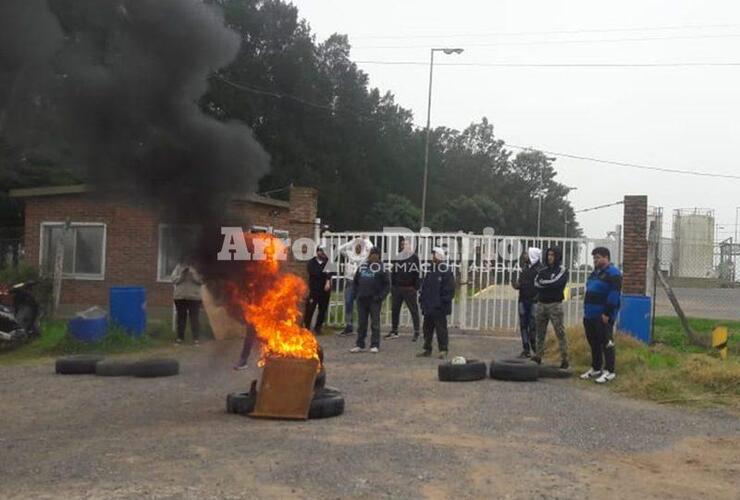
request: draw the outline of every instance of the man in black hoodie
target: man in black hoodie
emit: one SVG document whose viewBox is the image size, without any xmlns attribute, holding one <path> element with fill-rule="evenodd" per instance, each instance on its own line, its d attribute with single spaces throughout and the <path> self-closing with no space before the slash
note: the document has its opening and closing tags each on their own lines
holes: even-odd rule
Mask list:
<svg viewBox="0 0 740 500">
<path fill-rule="evenodd" d="M 420 322 L 417 296 L 420 284 L 420 264 L 418 256 L 414 252 L 413 247 L 410 240 L 404 240 L 400 259 L 394 261 L 392 276 L 392 308 L 391 312 L 392 322 L 392 329 L 385 338 L 391 340 L 399 337 L 398 330 L 402 305 L 405 303 L 411 315 L 414 331 L 412 341 L 418 340 L 420 329 Z"/>
<path fill-rule="evenodd" d="M 313 330 L 318 336 L 321 332 L 329 302 L 331 291 L 331 273 L 325 272 L 325 267 L 328 261 L 328 257 L 322 247 L 317 247 L 316 256 L 309 261 L 307 267 L 309 279 L 309 295 L 306 303 L 304 317 L 304 328 L 311 329 L 311 324 L 316 307 L 318 306 L 318 312 L 315 326 Z"/>
<path fill-rule="evenodd" d="M 528 358 L 536 353 L 536 324 L 535 320 L 536 316 L 537 289 L 535 287 L 535 280 L 538 273 L 542 268 L 541 261 L 541 250 L 538 248 L 530 248 L 523 253 L 520 262 L 521 270 L 517 280 L 512 281 L 512 287 L 518 291 L 518 307 L 520 331 L 522 342 L 522 352 L 519 357 L 522 358 Z"/>
<path fill-rule="evenodd" d="M 566 338 L 564 324 L 564 314 L 562 304 L 564 297 L 564 289 L 568 281 L 568 271 L 561 263 L 562 257 L 559 248 L 549 248 L 546 253 L 546 266 L 539 271 L 535 280 L 535 287 L 538 292 L 538 303 L 536 317 L 537 334 L 536 347 L 536 355 L 531 359 L 539 364 L 544 354 L 545 346 L 545 339 L 548 322 L 552 322 L 559 344 L 561 359 L 561 368 L 565 369 L 569 367 Z"/>
<path fill-rule="evenodd" d="M 447 317 L 452 311 L 452 303 L 455 293 L 455 279 L 449 265 L 446 261 L 446 251 L 439 246 L 432 249 L 432 265 L 423 280 L 421 291 L 421 307 L 424 317 L 423 322 L 424 344 L 423 351 L 416 357 L 430 357 L 432 353 L 432 345 L 433 337 L 436 330 L 439 352 L 438 359 L 446 359 L 448 352 L 448 336 Z"/>
<path fill-rule="evenodd" d="M 369 319 L 371 324 L 371 353 L 378 353 L 380 344 L 380 315 L 382 304 L 390 289 L 390 276 L 384 269 L 380 257 L 380 250 L 374 246 L 370 251 L 368 258 L 357 270 L 354 280 L 354 290 L 358 308 L 359 322 L 356 346 L 349 351 L 353 353 L 359 353 L 364 351 Z"/>
</svg>

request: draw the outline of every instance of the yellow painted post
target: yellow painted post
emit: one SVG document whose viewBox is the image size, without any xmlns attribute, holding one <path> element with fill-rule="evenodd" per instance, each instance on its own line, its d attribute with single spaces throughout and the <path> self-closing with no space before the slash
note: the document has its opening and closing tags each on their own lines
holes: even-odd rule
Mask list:
<svg viewBox="0 0 740 500">
<path fill-rule="evenodd" d="M 712 333 L 712 346 L 719 351 L 720 356 L 722 360 L 726 360 L 728 352 L 728 330 L 726 326 L 716 326 Z"/>
</svg>

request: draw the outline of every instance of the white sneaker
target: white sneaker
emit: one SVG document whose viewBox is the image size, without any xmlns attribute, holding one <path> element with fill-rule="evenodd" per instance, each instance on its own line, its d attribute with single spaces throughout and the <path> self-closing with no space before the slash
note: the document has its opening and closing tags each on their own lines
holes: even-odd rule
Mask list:
<svg viewBox="0 0 740 500">
<path fill-rule="evenodd" d="M 596 383 L 603 384 L 613 380 L 616 376 L 616 374 L 608 371 L 604 370 L 601 376 L 595 380 Z"/>
<path fill-rule="evenodd" d="M 375 354 L 379 352 L 379 348 L 377 347 L 372 347 L 370 350 L 370 352 Z"/>
<path fill-rule="evenodd" d="M 350 353 L 360 353 L 365 351 L 365 348 L 362 348 L 358 346 L 356 346 L 349 350 Z"/>
<path fill-rule="evenodd" d="M 600 377 L 602 375 L 602 371 L 597 371 L 592 368 L 586 372 L 581 375 L 580 374 L 580 379 L 586 380 Z"/>
</svg>

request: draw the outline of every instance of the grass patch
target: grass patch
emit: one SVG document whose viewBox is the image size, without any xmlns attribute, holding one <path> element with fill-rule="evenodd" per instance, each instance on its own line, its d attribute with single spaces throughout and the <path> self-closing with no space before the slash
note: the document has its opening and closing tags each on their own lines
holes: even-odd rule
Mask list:
<svg viewBox="0 0 740 500">
<path fill-rule="evenodd" d="M 69 334 L 66 321 L 60 320 L 47 320 L 42 323 L 42 333 L 40 337 L 32 342 L 21 346 L 13 350 L 5 351 L 0 350 L 0 364 L 7 364 L 41 358 L 65 355 L 90 353 L 113 354 L 135 352 L 164 346 L 170 344 L 175 338 L 170 324 L 165 322 L 151 323 L 144 334 L 139 337 L 131 337 L 123 330 L 119 328 L 110 328 L 108 334 L 98 342 L 80 342 Z"/>
<path fill-rule="evenodd" d="M 666 342 L 648 346 L 627 335 L 615 334 L 618 377 L 607 387 L 629 396 L 664 403 L 690 404 L 696 406 L 724 406 L 736 411 L 740 410 L 740 362 L 737 356 L 732 355 L 724 362 L 712 353 L 697 352 L 693 349 L 676 348 Z M 582 327 L 575 327 L 568 330 L 569 351 L 572 365 L 577 374 L 587 370 L 591 363 L 590 352 Z M 554 363 L 560 360 L 554 335 L 549 334 L 547 341 L 547 357 Z"/>
<path fill-rule="evenodd" d="M 654 341 L 660 343 L 665 344 L 679 351 L 684 352 L 704 353 L 706 350 L 702 347 L 690 345 L 687 337 L 683 330 L 679 319 L 675 317 L 656 317 L 655 322 Z M 689 323 L 693 330 L 708 341 L 711 341 L 711 334 L 714 327 L 719 325 L 726 326 L 729 331 L 728 348 L 729 352 L 736 355 L 740 355 L 740 321 L 720 320 L 696 318 L 689 318 Z"/>
</svg>

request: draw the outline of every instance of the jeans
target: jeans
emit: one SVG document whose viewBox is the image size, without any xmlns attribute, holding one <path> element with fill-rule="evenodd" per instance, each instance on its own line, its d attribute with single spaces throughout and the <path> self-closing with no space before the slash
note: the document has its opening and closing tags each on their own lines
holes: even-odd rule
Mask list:
<svg viewBox="0 0 740 500">
<path fill-rule="evenodd" d="M 303 320 L 304 328 L 311 329 L 311 325 L 314 313 L 314 312 L 318 306 L 318 312 L 314 330 L 316 333 L 320 333 L 325 319 L 330 297 L 330 292 L 318 292 L 312 291 L 307 298 Z"/>
<path fill-rule="evenodd" d="M 242 349 L 239 360 L 239 365 L 241 366 L 246 364 L 251 352 L 255 339 L 255 334 L 254 329 L 251 325 L 247 325 L 246 334 L 244 338 Z"/>
<path fill-rule="evenodd" d="M 518 301 L 519 324 L 523 350 L 536 352 L 536 347 L 537 343 L 536 338 L 536 315 L 537 303 L 530 301 Z"/>
<path fill-rule="evenodd" d="M 392 319 L 392 326 L 391 331 L 397 333 L 400 320 L 400 314 L 402 306 L 405 303 L 408 308 L 411 315 L 415 335 L 418 335 L 420 326 L 419 310 L 417 296 L 417 290 L 413 287 L 399 287 L 392 288 L 392 309 L 391 313 Z"/>
<path fill-rule="evenodd" d="M 201 304 L 201 300 L 179 299 L 175 299 L 177 334 L 178 339 L 183 340 L 184 338 L 187 320 L 189 316 L 193 340 L 199 340 L 199 311 Z"/>
<path fill-rule="evenodd" d="M 536 348 L 537 357 L 542 358 L 544 354 L 545 346 L 545 339 L 548 322 L 552 322 L 559 344 L 560 353 L 562 362 L 568 361 L 567 344 L 567 340 L 565 335 L 563 306 L 561 302 L 553 303 L 539 303 L 537 306 L 536 318 L 537 334 L 537 344 Z"/>
<path fill-rule="evenodd" d="M 613 323 L 604 324 L 600 318 L 598 319 L 584 319 L 584 326 L 587 339 L 591 349 L 592 357 L 592 367 L 594 371 L 602 371 L 602 366 L 608 371 L 614 373 L 615 369 L 615 347 L 613 339 Z"/>
<path fill-rule="evenodd" d="M 345 322 L 346 326 L 351 328 L 353 323 L 353 307 L 355 299 L 354 286 L 354 281 L 349 279 L 345 280 L 344 297 L 344 304 Z"/>
<path fill-rule="evenodd" d="M 424 315 L 423 322 L 424 346 L 424 350 L 428 352 L 432 352 L 432 343 L 434 334 L 436 330 L 439 351 L 448 351 L 448 337 L 447 316 L 443 313 L 434 313 L 430 314 Z"/>
<path fill-rule="evenodd" d="M 380 347 L 380 313 L 383 302 L 371 299 L 357 299 L 359 320 L 357 341 L 356 345 L 361 348 L 365 348 L 365 342 L 367 334 L 368 322 L 370 319 L 371 337 L 370 343 L 372 347 Z"/>
</svg>

